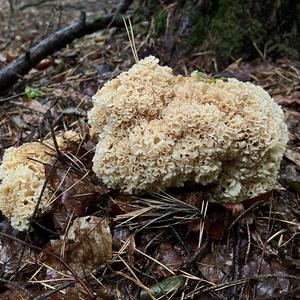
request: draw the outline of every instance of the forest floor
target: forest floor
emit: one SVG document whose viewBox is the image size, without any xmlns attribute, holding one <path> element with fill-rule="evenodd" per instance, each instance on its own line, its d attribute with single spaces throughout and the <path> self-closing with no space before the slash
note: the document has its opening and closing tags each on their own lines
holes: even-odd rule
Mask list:
<svg viewBox="0 0 300 300">
<path fill-rule="evenodd" d="M 86 211 L 85 215 L 96 222 L 95 230 L 75 222 L 76 215 L 60 202 L 45 216 L 36 220 L 31 231 L 20 233 L 13 229 L 2 215 L 0 229 L 3 234 L 0 255 L 0 299 L 92 299 L 91 294 L 97 295 L 98 299 L 291 299 L 300 298 L 300 63 L 283 58 L 275 61 L 262 56 L 248 63 L 239 58 L 223 70 L 217 70 L 222 76 L 248 80 L 265 88 L 285 111 L 285 118 L 289 131 L 289 143 L 281 166 L 278 185 L 271 191 L 253 199 L 248 199 L 241 205 L 224 206 L 209 202 L 205 213 L 206 201 L 197 198 L 198 194 L 184 190 L 178 190 L 152 198 L 148 201 L 132 198 L 113 191 L 106 193 L 97 187 L 86 184 L 81 175 L 74 173 L 49 175 L 51 187 L 62 192 L 77 184 L 83 192 L 92 192 L 99 201 L 81 198 L 73 211 Z M 0 97 L 0 160 L 8 147 L 51 137 L 52 128 L 57 134 L 64 131 L 75 130 L 85 137 L 88 130 L 87 112 L 92 106 L 92 97 L 103 84 L 135 63 L 125 29 L 110 28 L 100 31 L 77 40 L 45 59 L 18 82 L 9 93 Z M 10 63 L 31 46 L 49 34 L 79 18 L 79 11 L 84 9 L 88 16 L 104 15 L 119 1 L 109 1 L 101 8 L 98 1 L 63 1 L 63 5 L 57 7 L 57 1 L 51 0 L 41 5 L 27 6 L 34 1 L 20 1 L 13 14 L 9 11 L 8 0 L 0 3 L 0 69 Z M 163 53 L 149 32 L 144 33 L 149 24 L 133 25 L 138 53 L 148 54 L 150 49 L 163 60 Z M 207 71 L 201 56 L 194 55 L 192 59 L 179 57 L 175 69 L 176 73 L 187 74 L 194 70 Z M 81 160 L 87 170 L 91 169 L 89 155 L 93 153 L 92 142 L 84 138 L 79 145 L 87 158 Z M 70 144 L 66 151 L 78 158 L 78 145 Z M 69 244 L 67 231 L 78 226 L 73 242 Z M 104 246 L 114 249 L 110 258 Z M 147 294 L 148 287 L 154 292 L 154 297 Z M 180 218 L 187 220 L 181 224 L 175 221 Z M 172 218 L 165 212 L 173 209 Z M 156 221 L 157 215 L 161 216 L 160 222 Z M 51 111 L 52 120 L 47 119 Z"/>
</svg>

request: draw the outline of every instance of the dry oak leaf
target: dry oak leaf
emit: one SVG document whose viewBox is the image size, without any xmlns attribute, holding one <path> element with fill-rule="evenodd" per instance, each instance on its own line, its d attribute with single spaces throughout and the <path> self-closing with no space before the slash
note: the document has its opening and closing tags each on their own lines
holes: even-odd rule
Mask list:
<svg viewBox="0 0 300 300">
<path fill-rule="evenodd" d="M 298 148 L 294 150 L 288 149 L 287 149 L 285 153 L 285 157 L 289 159 L 291 161 L 296 164 L 297 167 L 300 171 L 300 148 Z"/>
<path fill-rule="evenodd" d="M 85 217 L 77 218 L 61 240 L 51 240 L 50 243 L 54 252 L 59 255 L 62 253 L 64 261 L 69 264 L 74 271 L 80 274 L 93 271 L 94 270 L 112 258 L 112 238 L 109 225 L 106 219 L 93 216 L 87 216 Z M 49 257 L 50 261 L 45 261 L 49 264 L 54 268 L 57 269 L 58 261 L 52 262 L 52 258 Z"/>
<path fill-rule="evenodd" d="M 87 214 L 88 208 L 94 203 L 102 199 L 101 196 L 107 194 L 108 190 L 102 183 L 98 182 L 94 183 L 93 178 L 94 174 L 90 170 L 92 157 L 87 150 L 76 143 L 69 142 L 68 147 L 62 151 L 68 157 L 70 156 L 77 160 L 80 164 L 84 166 L 86 170 L 84 175 L 67 168 L 61 161 L 56 164 L 55 167 L 46 165 L 45 168 L 45 172 L 50 184 L 51 188 L 57 192 L 61 197 L 62 203 L 68 212 L 73 214 L 78 217 L 81 217 Z"/>
</svg>

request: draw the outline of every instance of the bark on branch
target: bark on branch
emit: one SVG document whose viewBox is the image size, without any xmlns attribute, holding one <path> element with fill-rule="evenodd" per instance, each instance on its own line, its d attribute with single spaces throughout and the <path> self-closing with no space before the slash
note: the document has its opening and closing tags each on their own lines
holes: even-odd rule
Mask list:
<svg viewBox="0 0 300 300">
<path fill-rule="evenodd" d="M 85 14 L 82 14 L 80 19 L 78 22 L 71 24 L 60 30 L 52 34 L 27 51 L 26 53 L 22 55 L 12 63 L 0 70 L 0 95 L 6 91 L 20 78 L 27 73 L 43 59 L 70 43 L 74 40 L 82 37 L 85 35 L 90 34 L 101 29 L 104 29 L 109 26 L 113 26 L 120 27 L 124 25 L 122 19 L 116 18 L 116 14 L 122 14 L 126 12 L 133 0 L 123 0 L 120 4 L 115 13 L 108 16 L 99 17 L 90 21 L 85 19 Z"/>
</svg>

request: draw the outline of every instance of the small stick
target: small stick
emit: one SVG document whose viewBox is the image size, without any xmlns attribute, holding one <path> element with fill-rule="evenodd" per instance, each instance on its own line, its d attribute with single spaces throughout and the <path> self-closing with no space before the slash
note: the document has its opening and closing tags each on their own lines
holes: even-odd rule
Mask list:
<svg viewBox="0 0 300 300">
<path fill-rule="evenodd" d="M 233 260 L 233 269 L 232 280 L 234 281 L 238 281 L 240 277 L 240 251 L 241 241 L 240 230 L 240 226 L 241 225 L 237 224 L 234 229 L 235 241 L 234 253 Z M 229 300 L 233 300 L 237 299 L 237 285 L 233 285 L 230 290 Z"/>
</svg>

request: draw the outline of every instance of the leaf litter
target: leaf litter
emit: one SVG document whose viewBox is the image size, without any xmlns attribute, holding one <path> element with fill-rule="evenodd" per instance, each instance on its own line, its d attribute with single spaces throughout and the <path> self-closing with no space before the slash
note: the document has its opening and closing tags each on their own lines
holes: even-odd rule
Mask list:
<svg viewBox="0 0 300 300">
<path fill-rule="evenodd" d="M 108 261 L 112 258 L 112 238 L 109 225 L 106 219 L 93 216 L 85 216 L 74 220 L 72 225 L 68 228 L 60 240 L 50 240 L 50 250 L 59 255 L 71 266 L 73 270 L 79 274 L 86 272 L 92 272 L 92 271 Z M 59 265 L 56 260 L 51 260 L 52 257 L 46 257 L 44 262 L 54 270 L 60 270 Z"/>
</svg>

